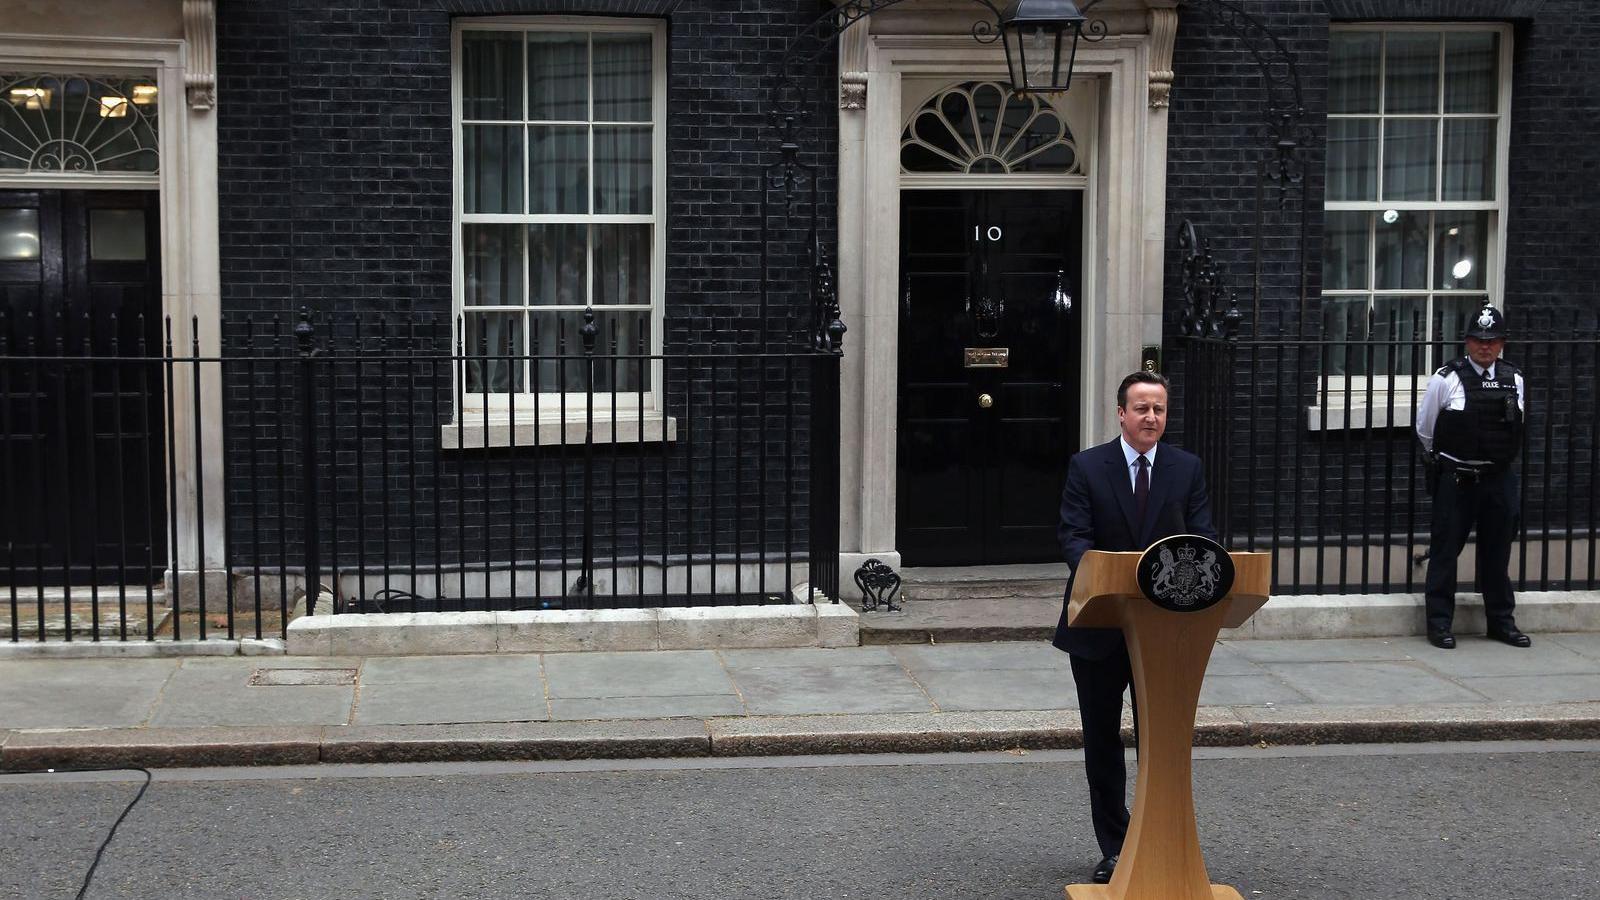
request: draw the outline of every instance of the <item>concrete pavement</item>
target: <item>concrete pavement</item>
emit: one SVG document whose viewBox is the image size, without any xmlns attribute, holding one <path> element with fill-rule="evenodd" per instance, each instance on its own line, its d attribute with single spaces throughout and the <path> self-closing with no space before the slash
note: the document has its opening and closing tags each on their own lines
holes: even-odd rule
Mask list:
<svg viewBox="0 0 1600 900">
<path fill-rule="evenodd" d="M 1043 642 L 780 649 L 465 655 L 442 657 L 227 657 L 0 660 L 0 771 L 126 765 L 170 766 L 460 759 L 523 759 L 1067 748 L 1081 743 L 1068 658 Z M 1201 698 L 1196 743 L 1214 745 L 1477 739 L 1600 738 L 1600 633 L 1536 634 L 1534 648 L 1522 651 L 1463 633 L 1458 650 L 1438 651 L 1419 638 L 1220 641 L 1215 649 Z"/>
</svg>

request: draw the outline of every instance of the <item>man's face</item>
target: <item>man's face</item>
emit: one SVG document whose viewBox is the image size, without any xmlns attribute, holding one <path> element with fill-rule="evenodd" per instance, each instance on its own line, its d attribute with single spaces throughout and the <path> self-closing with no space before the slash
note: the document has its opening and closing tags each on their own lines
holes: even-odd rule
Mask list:
<svg viewBox="0 0 1600 900">
<path fill-rule="evenodd" d="M 1466 346 L 1469 357 L 1479 368 L 1487 368 L 1498 358 L 1503 350 L 1505 343 L 1504 338 L 1494 339 L 1483 339 L 1468 337 L 1466 341 Z"/>
<path fill-rule="evenodd" d="M 1167 390 L 1158 384 L 1136 383 L 1129 386 L 1126 392 L 1126 405 L 1118 407 L 1118 417 L 1124 439 L 1138 452 L 1144 453 L 1156 444 L 1164 433 L 1167 420 Z"/>
</svg>

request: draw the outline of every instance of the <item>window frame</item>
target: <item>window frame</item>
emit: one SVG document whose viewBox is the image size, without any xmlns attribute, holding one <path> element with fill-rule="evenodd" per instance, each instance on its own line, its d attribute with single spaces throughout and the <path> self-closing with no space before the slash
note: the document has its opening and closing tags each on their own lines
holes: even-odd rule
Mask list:
<svg viewBox="0 0 1600 900">
<path fill-rule="evenodd" d="M 663 336 L 667 225 L 666 174 L 667 32 L 665 20 L 582 16 L 495 16 L 458 19 L 452 23 L 451 56 L 452 207 L 451 211 L 452 303 L 450 346 L 454 354 L 458 332 L 465 317 L 465 260 L 462 243 L 465 224 L 651 224 L 649 335 L 648 354 L 660 355 Z M 649 214 L 464 213 L 465 173 L 463 147 L 463 34 L 469 31 L 565 32 L 650 34 L 651 40 L 652 78 L 651 104 L 652 208 Z M 463 429 L 503 430 L 513 412 L 527 420 L 516 422 L 519 433 L 525 425 L 563 429 L 563 424 L 587 418 L 587 392 L 533 392 L 527 379 L 521 392 L 476 392 L 465 389 L 465 360 L 455 373 L 456 417 Z M 649 387 L 642 392 L 635 390 L 595 391 L 595 419 L 640 420 L 663 405 L 660 394 L 661 362 L 654 359 L 649 366 Z M 523 117 L 517 124 L 527 129 L 527 42 L 525 37 L 522 73 Z M 570 313 L 586 306 L 524 306 L 518 308 L 526 318 L 539 310 Z M 588 121 L 590 162 L 594 155 L 592 70 Z M 585 297 L 592 304 L 595 286 L 592 242 L 588 249 L 591 267 Z M 523 192 L 528 192 L 528 148 L 524 139 L 522 154 Z M 532 244 L 524 240 L 524 291 L 529 290 L 527 264 Z M 524 353 L 533 355 L 530 330 L 523 329 Z M 596 307 L 596 311 L 640 309 L 631 305 Z M 593 170 L 590 166 L 589 205 L 593 208 Z M 618 428 L 618 438 L 623 441 L 634 429 Z"/>
<path fill-rule="evenodd" d="M 1324 193 L 1323 213 L 1356 212 L 1379 214 L 1385 211 L 1443 213 L 1488 212 L 1487 262 L 1483 289 L 1459 290 L 1437 288 L 1380 290 L 1374 285 L 1376 262 L 1373 230 L 1368 230 L 1368 286 L 1356 289 L 1320 289 L 1320 301 L 1350 297 L 1366 297 L 1370 304 L 1375 297 L 1422 297 L 1431 299 L 1442 296 L 1480 296 L 1504 310 L 1513 73 L 1514 31 L 1509 24 L 1482 22 L 1333 22 L 1329 37 L 1341 33 L 1493 33 L 1498 35 L 1496 129 L 1493 200 L 1465 201 L 1383 201 L 1381 184 L 1384 162 L 1384 147 L 1380 129 L 1375 164 L 1379 195 L 1372 201 L 1332 201 Z M 1443 361 L 1425 359 L 1421 371 L 1408 376 L 1319 374 L 1318 403 L 1308 410 L 1311 430 L 1406 426 L 1434 368 Z M 1366 119 L 1388 120 L 1409 119 L 1437 121 L 1435 180 L 1436 196 L 1443 196 L 1445 133 L 1442 123 L 1451 119 L 1487 119 L 1489 113 L 1448 113 L 1442 101 L 1447 81 L 1441 58 L 1438 111 L 1430 114 L 1390 114 L 1383 110 L 1386 85 L 1387 53 L 1379 53 L 1379 107 L 1378 113 L 1327 113 L 1327 121 Z M 1436 240 L 1430 229 L 1427 263 L 1429 283 L 1434 279 Z M 1364 405 L 1367 391 L 1383 399 L 1386 408 L 1369 413 Z M 1393 421 L 1387 419 L 1388 391 L 1396 390 Z M 1429 342 L 1433 341 L 1431 312 L 1426 323 Z M 1350 395 L 1350 409 L 1345 409 L 1345 394 Z"/>
</svg>

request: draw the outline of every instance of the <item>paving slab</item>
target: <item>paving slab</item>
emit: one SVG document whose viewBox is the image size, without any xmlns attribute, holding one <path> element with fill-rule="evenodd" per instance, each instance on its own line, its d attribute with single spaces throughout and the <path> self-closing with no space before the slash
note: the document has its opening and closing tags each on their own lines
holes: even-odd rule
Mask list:
<svg viewBox="0 0 1600 900">
<path fill-rule="evenodd" d="M 1070 673 L 1057 668 L 1036 669 L 985 669 L 978 678 L 974 672 L 944 669 L 936 669 L 916 672 L 914 677 L 941 710 L 949 711 L 1010 710 L 1052 710 L 1077 708 L 1077 694 Z"/>
<path fill-rule="evenodd" d="M 1482 701 L 1486 698 L 1434 673 L 1417 663 L 1387 662 L 1358 662 L 1336 663 L 1312 662 L 1264 664 L 1267 670 L 1314 703 L 1352 705 L 1393 703 L 1398 700 L 1416 704 L 1427 704 Z"/>
<path fill-rule="evenodd" d="M 1259 675 L 1265 674 L 1265 670 L 1238 651 L 1233 645 L 1218 642 L 1213 648 L 1206 673 L 1208 679 L 1214 676 Z"/>
<path fill-rule="evenodd" d="M 715 652 L 706 650 L 681 650 L 677 651 L 609 652 L 577 654 L 551 654 L 544 657 L 544 670 L 550 698 L 570 699 L 612 697 L 674 696 L 701 696 L 736 693 L 733 684 Z"/>
<path fill-rule="evenodd" d="M 1421 638 L 1396 638 L 1391 639 L 1238 640 L 1223 640 L 1220 645 L 1246 659 L 1258 663 L 1283 662 L 1311 662 L 1402 661 L 1415 658 L 1420 649 L 1429 647 Z"/>
<path fill-rule="evenodd" d="M 128 727 L 146 724 L 165 684 L 180 667 L 180 659 L 83 659 L 75 660 L 0 660 L 0 727 L 15 728 L 54 727 Z"/>
<path fill-rule="evenodd" d="M 461 726 L 359 726 L 325 731 L 320 761 L 331 763 L 379 763 L 441 761 L 683 757 L 707 756 L 711 747 L 705 724 L 693 719 L 607 722 L 558 722 Z"/>
<path fill-rule="evenodd" d="M 823 666 L 843 667 L 896 665 L 897 661 L 887 647 L 848 647 L 835 649 L 807 648 L 740 650 L 719 650 L 723 663 L 730 669 L 748 669 Z"/>
<path fill-rule="evenodd" d="M 1036 642 L 1008 642 L 921 646 L 908 645 L 893 648 L 893 655 L 913 672 L 936 670 L 959 671 L 1015 669 L 1049 669 L 1070 671 L 1070 656 L 1046 643 Z"/>
<path fill-rule="evenodd" d="M 1563 634 L 1535 635 L 1534 640 L 1543 642 L 1547 640 L 1571 650 L 1592 658 L 1600 659 L 1600 633 L 1561 633 Z"/>
<path fill-rule="evenodd" d="M 35 771 L 47 768 L 70 769 L 134 767 L 173 767 L 313 764 L 318 761 L 322 730 L 317 726 L 259 728 L 241 727 L 104 729 L 65 731 L 27 731 L 14 733 L 0 749 L 0 771 Z"/>
<path fill-rule="evenodd" d="M 1269 674 L 1241 675 L 1215 675 L 1208 673 L 1202 685 L 1200 700 L 1201 706 L 1257 706 L 1281 704 L 1298 704 L 1307 702 L 1307 698 L 1279 679 Z"/>
<path fill-rule="evenodd" d="M 1457 677 L 1534 675 L 1600 674 L 1600 658 L 1587 656 L 1554 642 L 1536 641 L 1531 648 L 1517 648 L 1479 636 L 1457 634 L 1458 646 L 1453 650 L 1441 650 L 1427 645 L 1428 652 L 1417 657 L 1430 668 L 1447 675 Z"/>
<path fill-rule="evenodd" d="M 163 691 L 149 720 L 151 726 L 164 727 L 301 725 L 341 725 L 349 723 L 356 688 L 352 685 L 289 685 L 251 684 L 251 675 L 262 666 L 260 659 L 236 657 L 188 660 L 174 673 Z M 272 660 L 269 668 L 288 666 L 290 657 Z"/>
<path fill-rule="evenodd" d="M 824 666 L 806 666 L 765 669 L 733 669 L 734 677 L 749 714 L 758 716 L 848 713 L 926 712 L 934 708 L 929 698 L 905 670 L 897 666 L 836 668 Z"/>
<path fill-rule="evenodd" d="M 519 685 L 526 689 L 542 692 L 540 677 L 540 657 L 536 655 L 463 655 L 455 656 L 379 657 L 368 659 L 361 668 L 361 682 L 363 686 L 414 683 L 480 685 L 496 690 L 511 685 Z"/>
<path fill-rule="evenodd" d="M 1525 703 L 1538 703 L 1586 701 L 1600 696 L 1600 675 L 1518 675 L 1520 676 L 1464 677 L 1459 679 L 1461 684 L 1496 701 L 1509 701 Z"/>
<path fill-rule="evenodd" d="M 554 699 L 550 700 L 551 718 L 558 720 L 590 720 L 741 716 L 746 714 L 746 708 L 738 696 L 729 694 L 701 696 L 631 697 L 569 699 Z"/>
<path fill-rule="evenodd" d="M 353 722 L 359 725 L 394 725 L 541 721 L 550 719 L 549 708 L 536 679 L 515 685 L 455 681 L 434 683 L 394 683 L 362 684 L 355 707 Z"/>
</svg>

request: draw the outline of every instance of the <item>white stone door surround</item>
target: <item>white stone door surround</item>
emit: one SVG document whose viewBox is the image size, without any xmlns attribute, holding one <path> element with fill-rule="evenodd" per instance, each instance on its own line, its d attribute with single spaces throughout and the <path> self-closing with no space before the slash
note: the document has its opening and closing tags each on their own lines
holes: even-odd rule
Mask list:
<svg viewBox="0 0 1600 900">
<path fill-rule="evenodd" d="M 162 300 L 163 314 L 172 319 L 175 351 L 181 358 L 189 353 L 192 321 L 198 319 L 201 356 L 214 358 L 218 352 L 220 301 L 214 29 L 214 0 L 86 0 L 70 17 L 81 33 L 8 33 L 0 44 L 0 69 L 59 73 L 123 71 L 154 72 L 161 99 L 158 129 Z M 175 376 L 172 399 L 174 427 L 170 438 L 176 505 L 166 513 L 174 520 L 162 526 L 179 538 L 168 554 L 176 553 L 186 606 L 191 603 L 196 572 L 207 572 L 209 593 L 218 609 L 222 605 L 224 545 L 220 391 L 213 376 L 203 388 L 198 406 L 205 446 L 197 453 L 196 405 L 189 378 Z M 86 189 L 150 187 L 111 178 L 89 182 L 81 178 L 22 175 L 0 179 L 0 187 Z M 60 27 L 62 22 L 50 17 L 37 22 L 41 28 Z M 198 534 L 204 533 L 205 560 L 198 560 Z M 27 21 L 7 22 L 10 29 L 27 28 Z"/>
<path fill-rule="evenodd" d="M 841 590 L 852 596 L 851 574 L 867 557 L 900 566 L 895 537 L 900 179 L 900 145 L 908 92 L 926 97 L 928 81 L 1007 80 L 1003 48 L 976 42 L 970 32 L 971 10 L 950 15 L 898 18 L 875 31 L 871 20 L 856 23 L 842 38 L 840 59 L 843 106 L 839 124 L 839 295 L 847 334 L 841 388 Z M 1077 133 L 1090 164 L 1085 209 L 1084 285 L 1077 314 L 1082 315 L 1081 436 L 1085 446 L 1109 439 L 1114 431 L 1114 389 L 1123 376 L 1139 366 L 1141 345 L 1161 343 L 1165 203 L 1167 70 L 1152 72 L 1153 60 L 1168 70 L 1176 15 L 1169 2 L 1150 0 L 1109 19 L 1113 33 L 1101 42 L 1080 44 L 1073 90 L 1092 89 L 1095 121 L 1088 134 Z M 1164 46 L 1153 47 L 1152 32 Z"/>
</svg>

